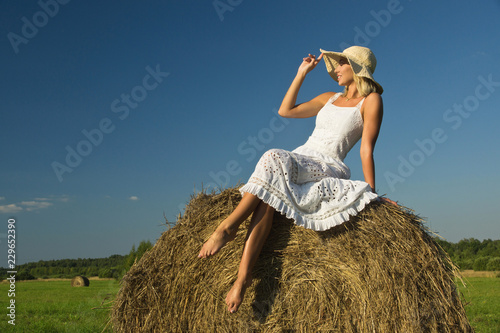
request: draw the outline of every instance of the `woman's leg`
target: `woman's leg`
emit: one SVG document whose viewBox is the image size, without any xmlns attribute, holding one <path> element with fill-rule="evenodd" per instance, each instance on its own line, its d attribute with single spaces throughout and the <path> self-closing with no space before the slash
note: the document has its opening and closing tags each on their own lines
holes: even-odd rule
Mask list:
<svg viewBox="0 0 500 333">
<path fill-rule="evenodd" d="M 239 226 L 256 208 L 261 201 L 257 196 L 245 192 L 240 202 L 233 212 L 220 224 L 210 238 L 205 242 L 200 251 L 198 257 L 205 258 L 215 254 L 228 242 L 234 239 Z"/>
<path fill-rule="evenodd" d="M 252 217 L 252 220 L 248 230 L 247 236 L 238 272 L 238 277 L 226 297 L 226 302 L 228 306 L 228 310 L 233 313 L 237 311 L 243 299 L 247 287 L 251 284 L 252 276 L 252 269 L 255 264 L 270 231 L 272 224 L 275 209 L 261 201 L 258 205 Z"/>
</svg>

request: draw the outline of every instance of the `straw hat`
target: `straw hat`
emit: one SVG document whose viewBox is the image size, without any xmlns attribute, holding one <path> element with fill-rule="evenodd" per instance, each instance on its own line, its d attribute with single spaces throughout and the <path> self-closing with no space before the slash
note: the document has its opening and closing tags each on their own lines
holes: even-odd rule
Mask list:
<svg viewBox="0 0 500 333">
<path fill-rule="evenodd" d="M 333 79 L 338 82 L 338 78 L 334 70 L 339 64 L 339 60 L 342 58 L 346 58 L 351 66 L 354 73 L 358 76 L 367 78 L 374 82 L 377 88 L 377 92 L 382 95 L 383 89 L 381 85 L 373 79 L 373 74 L 376 67 L 377 61 L 372 51 L 368 48 L 360 46 L 352 46 L 341 52 L 337 52 L 327 51 L 320 49 L 323 54 L 323 58 L 328 72 Z"/>
</svg>

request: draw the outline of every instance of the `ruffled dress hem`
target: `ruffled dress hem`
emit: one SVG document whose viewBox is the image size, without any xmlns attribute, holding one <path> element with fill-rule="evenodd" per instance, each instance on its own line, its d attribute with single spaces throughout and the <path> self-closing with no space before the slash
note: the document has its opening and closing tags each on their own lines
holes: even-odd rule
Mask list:
<svg viewBox="0 0 500 333">
<path fill-rule="evenodd" d="M 246 192 L 250 193 L 256 196 L 264 202 L 272 207 L 283 215 L 290 219 L 293 219 L 297 225 L 317 231 L 324 231 L 348 221 L 351 216 L 355 216 L 364 209 L 366 205 L 375 200 L 379 200 L 379 196 L 372 192 L 366 191 L 361 193 L 353 202 L 346 206 L 342 207 L 342 210 L 324 219 L 312 219 L 304 216 L 278 198 L 260 185 L 249 183 L 239 189 L 242 195 Z"/>
</svg>

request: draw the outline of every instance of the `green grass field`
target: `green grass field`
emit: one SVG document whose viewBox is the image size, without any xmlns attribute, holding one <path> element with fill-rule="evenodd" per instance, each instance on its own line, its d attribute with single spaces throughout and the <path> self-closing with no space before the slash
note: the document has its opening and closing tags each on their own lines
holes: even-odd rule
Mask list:
<svg viewBox="0 0 500 333">
<path fill-rule="evenodd" d="M 471 277 L 463 279 L 466 281 L 467 288 L 460 284 L 458 286 L 465 299 L 465 307 L 467 315 L 471 324 L 477 333 L 500 333 L 500 278 L 496 277 Z"/>
<path fill-rule="evenodd" d="M 0 332 L 42 332 L 46 333 L 57 332 L 102 332 L 106 327 L 105 332 L 112 332 L 111 328 L 106 328 L 110 312 L 109 308 L 119 288 L 119 284 L 113 280 L 90 280 L 90 287 L 71 287 L 71 280 L 40 280 L 16 282 L 15 301 L 16 308 L 15 327 L 8 323 L 10 319 L 7 315 L 10 298 L 8 295 L 9 285 L 4 282 L 0 285 L 0 319 Z"/>
<path fill-rule="evenodd" d="M 119 284 L 113 280 L 90 280 L 90 287 L 72 288 L 69 280 L 61 280 L 49 281 L 39 280 L 35 281 L 17 282 L 15 295 L 16 307 L 15 327 L 9 324 L 8 310 L 9 300 L 8 294 L 9 286 L 5 281 L 0 284 L 0 307 L 1 311 L 0 332 L 41 332 L 45 333 L 58 332 L 112 332 L 111 327 L 106 327 L 109 317 L 111 304 L 119 288 Z M 466 279 L 467 289 L 459 284 L 459 289 L 463 294 L 467 303 L 466 308 L 467 314 L 470 321 L 477 333 L 483 333 L 500 332 L 500 278 L 472 277 Z"/>
</svg>

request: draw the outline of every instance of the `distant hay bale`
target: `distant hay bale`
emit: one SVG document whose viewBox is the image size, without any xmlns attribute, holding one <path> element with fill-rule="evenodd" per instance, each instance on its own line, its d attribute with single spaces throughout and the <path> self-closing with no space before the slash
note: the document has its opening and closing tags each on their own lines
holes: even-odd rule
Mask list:
<svg viewBox="0 0 500 333">
<path fill-rule="evenodd" d="M 405 209 L 384 203 L 373 203 L 351 221 L 324 232 L 317 232 L 297 226 L 276 212 L 271 232 L 254 270 L 253 281 L 238 312 L 232 315 L 226 310 L 225 297 L 236 277 L 246 232 L 247 220 L 240 228 L 236 238 L 213 257 L 206 259 L 196 258 L 201 246 L 218 225 L 234 208 L 241 196 L 236 188 L 211 195 L 200 193 L 189 202 L 184 215 L 173 228 L 163 233 L 153 248 L 136 263 L 124 277 L 113 308 L 111 321 L 116 332 L 310 332 L 325 331 L 348 332 L 472 332 L 454 282 L 456 270 L 446 253 L 436 244 L 423 225 L 421 219 Z"/>
<path fill-rule="evenodd" d="M 74 287 L 84 287 L 82 286 L 88 287 L 90 283 L 88 278 L 84 276 L 82 276 L 78 275 L 80 276 L 75 276 L 71 281 L 71 286 Z"/>
</svg>

